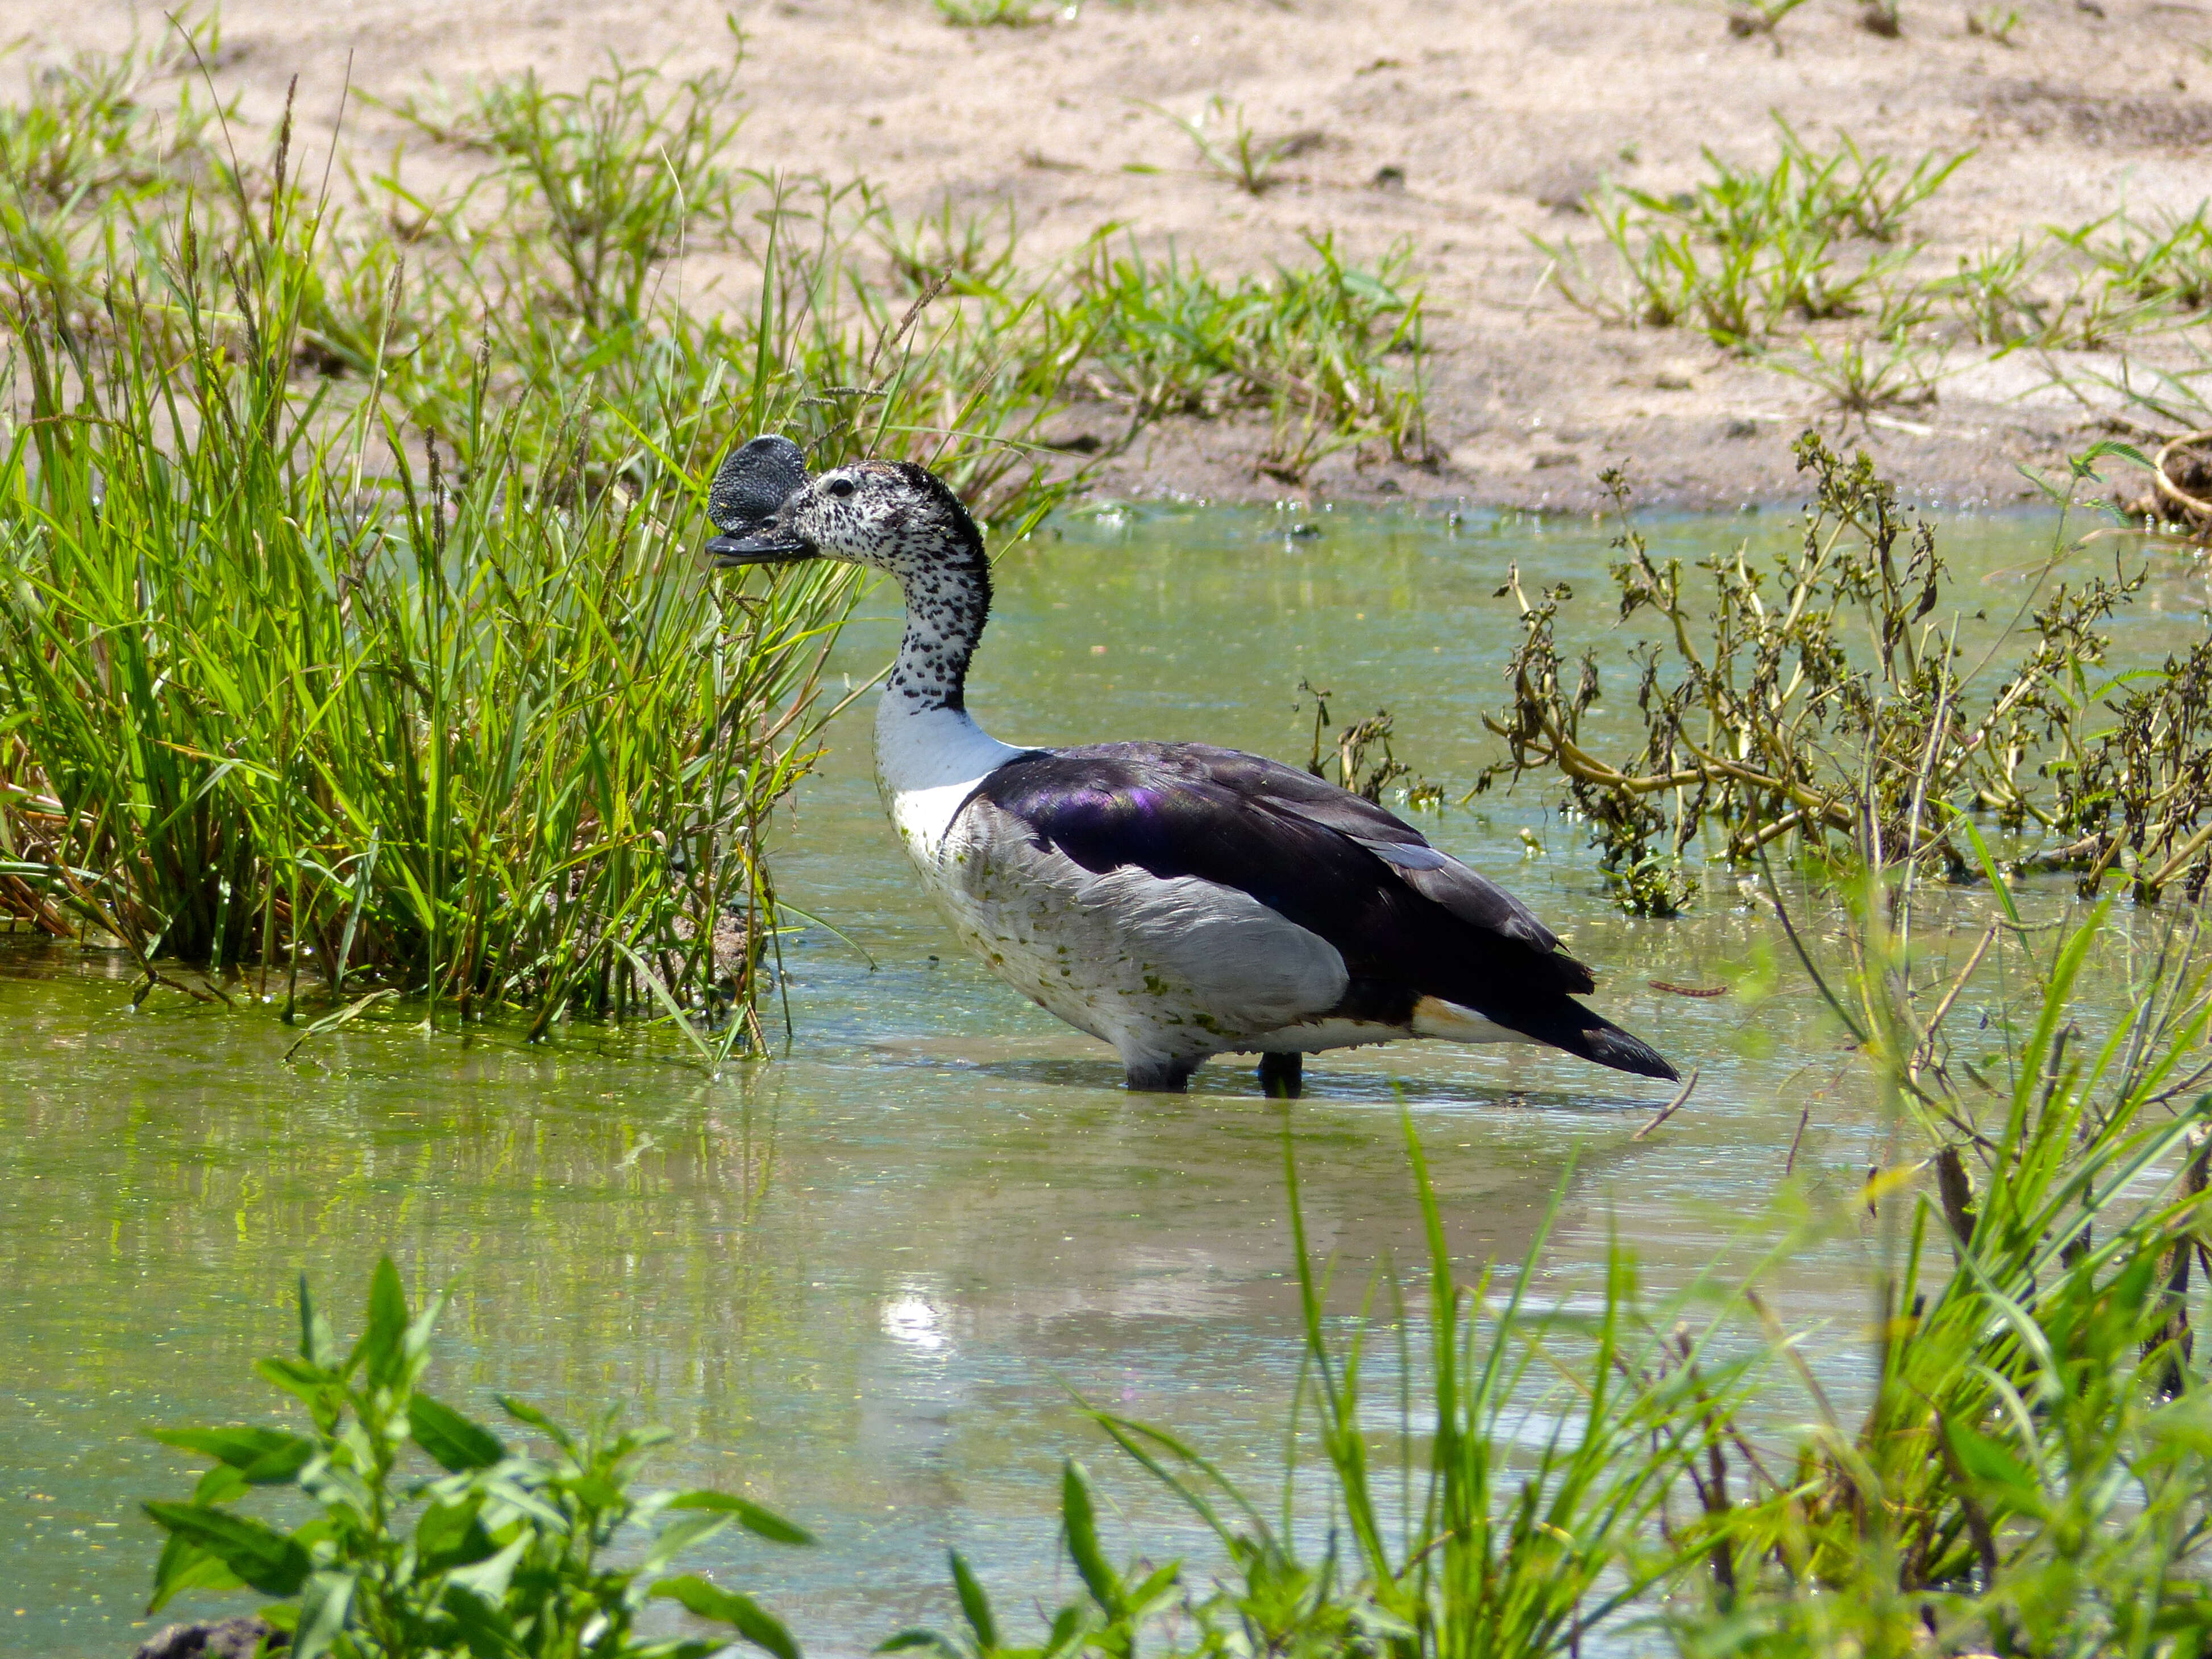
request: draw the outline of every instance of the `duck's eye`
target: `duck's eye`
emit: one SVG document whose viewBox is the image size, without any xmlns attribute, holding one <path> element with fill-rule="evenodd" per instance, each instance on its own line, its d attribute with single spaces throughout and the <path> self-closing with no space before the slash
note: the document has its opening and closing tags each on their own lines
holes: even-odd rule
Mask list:
<svg viewBox="0 0 2212 1659">
<path fill-rule="evenodd" d="M 830 495 L 841 499 L 849 497 L 854 494 L 856 486 L 853 480 L 842 477 L 830 480 L 825 487 Z"/>
</svg>

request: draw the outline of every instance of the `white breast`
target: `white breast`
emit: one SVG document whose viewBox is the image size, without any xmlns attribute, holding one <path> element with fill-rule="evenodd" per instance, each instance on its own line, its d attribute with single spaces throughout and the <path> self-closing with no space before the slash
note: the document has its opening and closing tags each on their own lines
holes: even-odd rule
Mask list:
<svg viewBox="0 0 2212 1659">
<path fill-rule="evenodd" d="M 913 860 L 933 886 L 939 877 L 946 830 L 957 809 L 987 775 L 1026 751 L 998 742 L 982 731 L 964 711 L 945 708 L 918 710 L 907 700 L 889 690 L 879 700 L 875 733 L 876 773 L 885 808 Z"/>
</svg>

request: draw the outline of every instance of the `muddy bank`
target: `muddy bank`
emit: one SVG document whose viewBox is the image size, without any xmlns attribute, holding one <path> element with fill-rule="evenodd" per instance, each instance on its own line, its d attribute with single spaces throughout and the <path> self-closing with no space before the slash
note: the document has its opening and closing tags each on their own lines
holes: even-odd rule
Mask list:
<svg viewBox="0 0 2212 1659">
<path fill-rule="evenodd" d="M 1777 113 L 1814 144 L 1847 133 L 1869 150 L 1975 152 L 1910 226 L 1929 272 L 2045 225 L 2078 226 L 2118 208 L 2190 210 L 2206 191 L 2202 147 L 2212 133 L 2212 8 L 2179 0 L 2043 0 L 2002 40 L 1969 27 L 1969 7 L 1905 1 L 1899 38 L 1869 33 L 1846 0 L 1811 0 L 1771 36 L 1733 34 L 1722 6 L 1634 0 L 1387 0 L 1352 8 L 1313 0 L 1172 0 L 1131 6 L 1091 0 L 1035 28 L 952 28 L 927 0 L 774 0 L 725 9 L 716 0 L 496 4 L 489 0 L 230 0 L 213 77 L 254 122 L 270 122 L 296 74 L 308 130 L 329 131 L 349 76 L 346 137 L 363 155 L 386 153 L 406 132 L 374 102 L 441 80 L 536 68 L 555 85 L 580 83 L 614 52 L 681 72 L 728 60 L 732 22 L 744 36 L 751 111 L 741 145 L 750 166 L 872 179 L 902 213 L 1013 206 L 1027 261 L 1050 262 L 1110 223 L 1234 270 L 1299 257 L 1304 233 L 1330 231 L 1354 258 L 1412 239 L 1429 301 L 1429 466 L 1331 457 L 1307 481 L 1322 494 L 1461 498 L 1508 506 L 1583 508 L 1598 500 L 1597 471 L 1632 457 L 1645 501 L 1688 507 L 1795 498 L 1790 441 L 1808 422 L 1839 423 L 1826 393 L 1680 331 L 1606 327 L 1563 303 L 1531 237 L 1596 243 L 1578 198 L 1607 176 L 1663 196 L 1705 176 L 1703 147 L 1745 165 L 1771 160 Z M 2005 505 L 2031 495 L 2018 465 L 2049 465 L 2112 427 L 2076 362 L 1961 348 L 1947 355 L 1936 401 L 1850 425 L 1917 496 L 1936 503 Z M 1260 434 L 1236 425 L 1168 422 L 1097 471 L 1102 493 L 1270 500 L 1287 489 L 1254 470 Z M 1273 187 L 1255 197 L 1198 165 L 1191 141 L 1147 103 L 1192 118 L 1217 96 L 1263 136 L 1298 136 Z M 65 10 L 0 0 L 0 36 L 31 42 L 32 56 L 115 46 L 131 27 L 127 8 L 109 3 Z M 1118 433 L 1115 411 L 1077 409 L 1066 435 Z M 2179 362 L 2194 347 L 2186 331 L 2143 348 Z"/>
</svg>

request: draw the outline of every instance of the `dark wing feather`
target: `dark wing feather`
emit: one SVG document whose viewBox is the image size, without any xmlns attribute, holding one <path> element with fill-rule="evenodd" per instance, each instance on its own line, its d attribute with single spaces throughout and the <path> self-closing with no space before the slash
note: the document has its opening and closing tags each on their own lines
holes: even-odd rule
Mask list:
<svg viewBox="0 0 2212 1659">
<path fill-rule="evenodd" d="M 974 794 L 1023 821 L 1036 837 L 1095 873 L 1133 865 L 1163 878 L 1192 876 L 1242 890 L 1334 945 L 1367 994 L 1397 987 L 1401 1009 L 1423 994 L 1457 1002 L 1551 1042 L 1563 998 L 1594 988 L 1588 969 L 1557 951 L 1557 940 L 1516 899 L 1431 847 L 1417 831 L 1381 808 L 1275 762 L 1205 745 L 1124 744 L 1040 752 L 1010 763 L 985 778 Z"/>
<path fill-rule="evenodd" d="M 1474 927 L 1521 943 L 1545 957 L 1559 951 L 1559 939 L 1525 905 L 1510 893 L 1429 844 L 1418 830 L 1382 807 L 1304 771 L 1261 757 L 1198 745 L 1176 745 L 1231 788 L 1278 811 L 1294 814 L 1345 835 L 1389 865 L 1409 886 Z M 1571 965 L 1580 980 L 1562 988 L 1586 992 L 1595 988 L 1587 970 L 1562 955 L 1556 960 Z"/>
</svg>

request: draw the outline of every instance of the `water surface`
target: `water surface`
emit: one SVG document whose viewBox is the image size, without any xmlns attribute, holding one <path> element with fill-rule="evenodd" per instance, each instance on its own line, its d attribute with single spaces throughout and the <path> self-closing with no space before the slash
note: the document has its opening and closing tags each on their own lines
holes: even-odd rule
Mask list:
<svg viewBox="0 0 2212 1659">
<path fill-rule="evenodd" d="M 761 1592 L 818 1652 L 859 1652 L 915 1617 L 948 1618 L 942 1551 L 960 1547 L 1012 1605 L 1073 1590 L 1052 1567 L 1058 1460 L 1084 1455 L 1130 1519 L 1116 1542 L 1197 1543 L 1084 1422 L 1072 1395 L 1181 1428 L 1270 1493 L 1297 1353 L 1281 1171 L 1288 1123 L 1316 1242 L 1354 1291 L 1376 1261 L 1416 1256 L 1396 1104 L 1407 1101 L 1431 1153 L 1459 1255 L 1518 1261 L 1571 1165 L 1565 1232 L 1550 1269 L 1568 1283 L 1616 1225 L 1659 1279 L 1689 1274 L 1729 1245 L 1773 1193 L 1808 1100 L 1801 1170 L 1864 1170 L 1871 1130 L 1832 1037 L 1750 899 L 1723 880 L 1690 918 L 1638 922 L 1609 910 L 1579 835 L 1535 788 L 1423 820 L 1433 839 L 1524 895 L 1601 975 L 1601 1007 L 1704 1076 L 1692 1106 L 1649 1140 L 1630 1139 L 1668 1091 L 1546 1053 L 1406 1046 L 1310 1060 L 1308 1097 L 1285 1116 L 1232 1060 L 1209 1065 L 1186 1100 L 1127 1096 L 1109 1051 L 1052 1020 L 969 963 L 917 890 L 874 800 L 863 707 L 845 716 L 779 839 L 787 896 L 853 939 L 809 927 L 786 942 L 790 1050 L 709 1083 L 667 1039 L 574 1032 L 533 1050 L 501 1030 L 435 1033 L 363 1022 L 281 1064 L 290 1036 L 271 1018 L 157 995 L 136 1014 L 117 958 L 16 939 L 0 954 L 0 1653 L 118 1656 L 137 1639 L 156 1538 L 135 1500 L 182 1493 L 190 1463 L 137 1437 L 138 1426 L 276 1415 L 249 1363 L 289 1343 L 290 1285 L 306 1270 L 352 1329 L 368 1265 L 388 1249 L 417 1291 L 451 1286 L 439 1386 L 471 1409 L 508 1389 L 574 1417 L 613 1400 L 679 1432 L 660 1474 L 748 1492 L 817 1531 L 817 1551 L 720 1544 L 700 1564 Z M 1568 580 L 1584 592 L 1574 638 L 1598 633 L 1607 535 L 1583 521 L 1152 508 L 1071 517 L 1007 554 L 969 702 L 987 726 L 1016 743 L 1191 737 L 1303 760 L 1316 684 L 1342 717 L 1392 708 L 1402 757 L 1456 793 L 1493 751 L 1480 713 L 1497 700 L 1516 625 L 1495 591 L 1516 561 L 1530 586 Z M 2014 518 L 1948 524 L 1946 549 L 2002 599 L 2049 536 L 2048 523 Z M 1784 1276 L 1793 1313 L 1850 1321 L 1859 1297 L 1852 1250 L 1838 1246 Z M 2199 586 L 2177 567 L 2124 633 L 2123 649 L 2146 655 L 2203 618 Z M 845 637 L 832 680 L 865 681 L 896 641 L 895 596 L 877 593 Z M 1658 525 L 1660 549 L 1685 554 L 1790 532 L 1782 520 L 1745 516 Z M 1750 973 L 1781 988 L 1763 1003 L 1669 995 L 1649 982 L 1718 986 Z"/>
</svg>

